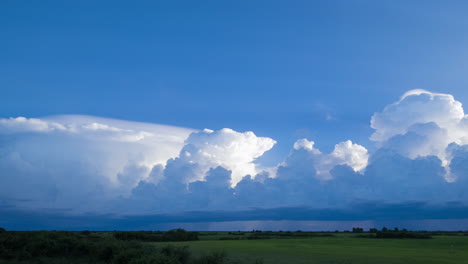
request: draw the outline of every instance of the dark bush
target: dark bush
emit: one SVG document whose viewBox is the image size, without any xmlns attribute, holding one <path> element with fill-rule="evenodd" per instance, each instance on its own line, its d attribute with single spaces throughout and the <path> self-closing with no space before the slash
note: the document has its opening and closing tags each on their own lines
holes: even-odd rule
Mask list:
<svg viewBox="0 0 468 264">
<path fill-rule="evenodd" d="M 238 237 L 220 237 L 219 240 L 239 240 L 242 238 Z"/>
<path fill-rule="evenodd" d="M 429 234 L 420 233 L 412 232 L 378 232 L 375 234 L 375 238 L 381 238 L 400 239 L 430 239 L 433 237 Z"/>
<path fill-rule="evenodd" d="M 227 262 L 227 256 L 225 252 L 214 252 L 210 254 L 202 256 L 197 259 L 192 263 L 194 264 L 222 264 Z"/>
<path fill-rule="evenodd" d="M 271 237 L 269 236 L 254 234 L 252 235 L 248 236 L 245 238 L 249 240 L 264 239 L 271 239 Z"/>
<path fill-rule="evenodd" d="M 190 253 L 187 247 L 179 247 L 171 246 L 159 247 L 134 241 L 121 241 L 117 240 L 112 237 L 87 235 L 82 235 L 81 232 L 61 232 L 53 231 L 49 232 L 41 231 L 36 232 L 7 232 L 0 234 L 0 260 L 23 261 L 26 263 L 37 263 L 45 259 L 86 259 L 86 263 L 105 263 L 136 264 L 155 263 L 184 264 L 189 262 L 190 258 Z"/>
<path fill-rule="evenodd" d="M 363 233 L 364 231 L 364 229 L 359 227 L 353 227 L 352 230 L 353 233 Z"/>
<path fill-rule="evenodd" d="M 80 234 L 85 235 L 89 235 L 92 233 L 90 231 L 86 230 L 80 232 L 82 233 Z"/>
<path fill-rule="evenodd" d="M 187 263 L 189 259 L 191 254 L 190 253 L 188 246 L 181 247 L 177 247 L 170 245 L 164 246 L 166 247 L 161 248 L 161 252 L 165 255 L 170 257 L 176 260 L 180 263 Z"/>
<path fill-rule="evenodd" d="M 158 242 L 181 241 L 191 241 L 198 240 L 198 233 L 194 232 L 188 232 L 183 229 L 177 229 L 173 230 L 170 230 L 166 232 L 158 232 L 160 231 L 155 232 L 149 231 L 124 231 L 114 232 L 114 237 L 119 240 L 129 241 L 131 240 L 151 242 Z"/>
</svg>

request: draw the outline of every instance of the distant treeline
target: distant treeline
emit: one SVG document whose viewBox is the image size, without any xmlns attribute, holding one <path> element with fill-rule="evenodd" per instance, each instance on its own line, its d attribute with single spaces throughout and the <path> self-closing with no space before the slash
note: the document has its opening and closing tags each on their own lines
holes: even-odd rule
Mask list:
<svg viewBox="0 0 468 264">
<path fill-rule="evenodd" d="M 422 232 L 412 232 L 405 229 L 394 228 L 393 230 L 385 227 L 383 227 L 381 231 L 375 228 L 370 228 L 369 231 L 370 235 L 361 235 L 358 237 L 377 238 L 402 239 L 429 239 L 433 237 L 428 233 Z M 364 232 L 363 228 L 356 227 L 352 229 L 353 234 L 354 233 L 364 233 Z"/>
<path fill-rule="evenodd" d="M 400 239 L 408 239 L 406 238 L 413 239 L 431 239 L 432 237 L 431 235 L 427 233 L 407 232 L 377 232 L 374 237 L 377 238 L 381 238 Z"/>
<path fill-rule="evenodd" d="M 287 238 L 295 238 L 318 237 L 331 237 L 335 236 L 331 233 L 321 232 L 304 232 L 300 230 L 294 231 L 269 231 L 253 230 L 250 232 L 240 232 L 242 231 L 234 232 L 228 232 L 223 236 L 219 237 L 218 240 L 249 240 L 264 239 Z"/>
<path fill-rule="evenodd" d="M 269 231 L 253 230 L 249 232 L 228 232 L 220 233 L 225 236 L 218 236 L 217 240 L 247 240 L 258 239 L 299 238 L 328 237 L 341 236 L 340 233 L 351 233 L 350 231 L 346 230 L 342 232 L 337 231 L 331 232 L 305 232 L 300 230 L 291 232 L 292 231 Z M 369 229 L 366 233 L 363 228 L 356 227 L 352 229 L 352 233 L 357 234 L 352 237 L 373 238 L 412 239 L 430 239 L 434 235 L 468 235 L 465 233 L 450 233 L 446 232 L 440 233 L 436 232 L 416 231 L 409 231 L 405 229 L 391 229 L 384 228 L 380 231 L 374 228 Z M 218 232 L 212 232 L 212 236 Z"/>
<path fill-rule="evenodd" d="M 133 240 L 149 242 L 159 242 L 182 241 L 191 241 L 198 240 L 198 232 L 188 232 L 183 229 L 173 229 L 175 230 L 170 230 L 166 232 L 158 231 L 115 231 L 113 234 L 114 237 L 119 240 L 129 241 Z"/>
</svg>

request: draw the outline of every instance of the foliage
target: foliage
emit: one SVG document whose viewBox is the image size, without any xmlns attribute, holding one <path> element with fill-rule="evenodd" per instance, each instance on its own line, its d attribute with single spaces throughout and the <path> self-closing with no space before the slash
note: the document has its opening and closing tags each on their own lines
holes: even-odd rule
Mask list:
<svg viewBox="0 0 468 264">
<path fill-rule="evenodd" d="M 173 229 L 175 230 L 170 230 L 166 232 L 156 231 L 122 231 L 114 232 L 114 237 L 119 240 L 130 241 L 132 240 L 150 242 L 158 242 L 181 241 L 191 241 L 198 240 L 198 234 L 195 232 L 188 232 L 183 229 Z"/>
<path fill-rule="evenodd" d="M 352 232 L 355 233 L 363 233 L 364 232 L 363 228 L 357 227 L 353 227 Z"/>
<path fill-rule="evenodd" d="M 84 231 L 78 232 L 60 231 L 4 232 L 0 233 L 0 263 L 29 263 L 52 263 L 56 264 L 71 263 L 148 264 L 233 264 L 237 263 L 229 259 L 225 252 L 217 251 L 199 256 L 192 256 L 188 246 L 177 246 L 166 243 L 147 243 L 157 237 L 158 241 L 192 241 L 198 239 L 197 233 L 186 231 L 182 229 L 177 229 L 166 232 L 152 232 L 148 231 L 128 232 L 98 232 Z"/>
<path fill-rule="evenodd" d="M 194 264 L 222 264 L 227 263 L 227 256 L 225 252 L 221 251 L 217 252 L 214 252 L 210 254 L 201 256 L 192 263 Z"/>
<path fill-rule="evenodd" d="M 94 263 L 136 264 L 155 263 L 180 264 L 189 263 L 190 253 L 187 247 L 175 247 L 171 245 L 161 246 L 157 246 L 136 242 L 126 242 L 117 240 L 113 238 L 75 232 L 58 231 L 18 232 L 13 232 L 5 232 L 0 235 L 0 259 L 22 261 L 30 261 L 45 258 L 75 258 L 88 259 Z"/>
<path fill-rule="evenodd" d="M 408 239 L 406 238 L 413 239 L 430 239 L 433 237 L 429 234 L 413 232 L 399 232 L 395 231 L 393 232 L 378 232 L 375 234 L 375 238 L 381 238 L 400 239 Z"/>
</svg>

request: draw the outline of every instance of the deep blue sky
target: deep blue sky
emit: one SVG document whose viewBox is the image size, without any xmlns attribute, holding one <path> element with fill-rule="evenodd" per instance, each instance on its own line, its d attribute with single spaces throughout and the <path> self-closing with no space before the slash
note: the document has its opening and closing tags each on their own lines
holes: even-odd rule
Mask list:
<svg viewBox="0 0 468 264">
<path fill-rule="evenodd" d="M 145 223 L 168 212 L 187 216 L 186 221 L 218 221 L 227 207 L 230 220 L 315 220 L 334 221 L 455 219 L 466 224 L 468 201 L 468 136 L 466 112 L 459 103 L 468 103 L 468 1 L 417 0 L 227 1 L 37 1 L 3 0 L 0 4 L 0 215 L 6 215 L 0 222 L 3 227 L 21 229 L 30 224 L 34 228 L 82 228 L 97 219 L 95 228 L 144 228 Z M 218 131 L 190 134 L 193 130 L 116 121 L 109 118 L 138 121 L 198 129 L 209 128 Z M 326 153 L 331 152 L 335 144 L 349 139 L 363 146 L 342 142 L 332 154 L 318 154 L 308 141 L 302 140 L 293 148 L 294 141 L 305 137 L 316 142 L 316 147 Z M 106 213 L 144 215 L 149 218 L 124 218 L 120 223 Z M 382 146 L 377 146 L 368 139 L 373 132 L 369 119 L 374 115 L 374 137 Z M 40 119 L 7 119 L 11 117 L 43 117 L 52 115 L 66 115 Z M 226 127 L 240 132 L 251 131 L 264 138 L 220 129 Z M 412 89 L 426 89 L 409 93 L 398 103 L 384 109 Z M 440 222 L 444 229 L 460 228 L 451 222 Z M 190 211 L 200 211 L 202 218 L 192 220 Z M 257 161 L 261 166 L 255 167 L 251 161 L 266 151 Z M 104 118 L 73 116 L 68 114 L 99 116 Z M 291 206 L 305 210 L 288 211 Z M 318 219 L 327 211 L 329 218 Z M 271 150 L 273 140 L 279 143 Z M 305 213 L 307 218 L 294 218 Z"/>
<path fill-rule="evenodd" d="M 297 138 L 306 137 L 316 141 L 319 148 L 328 152 L 339 141 L 350 139 L 371 149 L 369 120 L 372 114 L 395 100 L 407 90 L 419 88 L 453 94 L 460 102 L 468 102 L 468 22 L 467 1 L 345 1 L 38 1 L 0 1 L 0 112 L 2 117 L 19 116 L 36 117 L 59 114 L 84 114 L 197 128 L 217 129 L 227 127 L 240 131 L 253 130 L 257 135 L 271 137 L 280 142 L 276 151 L 286 152 Z"/>
</svg>

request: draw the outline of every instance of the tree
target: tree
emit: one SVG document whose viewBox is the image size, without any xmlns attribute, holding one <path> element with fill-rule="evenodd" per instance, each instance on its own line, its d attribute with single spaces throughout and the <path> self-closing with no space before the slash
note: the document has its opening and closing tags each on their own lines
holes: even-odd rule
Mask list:
<svg viewBox="0 0 468 264">
<path fill-rule="evenodd" d="M 352 232 L 355 233 L 363 233 L 363 228 L 355 227 L 357 228 L 353 227 Z"/>
<path fill-rule="evenodd" d="M 0 228 L 0 233 L 6 232 L 6 229 L 1 227 Z"/>
<path fill-rule="evenodd" d="M 384 227 L 382 228 L 382 232 L 388 232 L 388 228 Z"/>
</svg>

